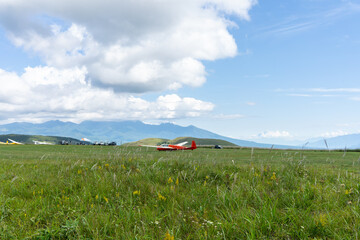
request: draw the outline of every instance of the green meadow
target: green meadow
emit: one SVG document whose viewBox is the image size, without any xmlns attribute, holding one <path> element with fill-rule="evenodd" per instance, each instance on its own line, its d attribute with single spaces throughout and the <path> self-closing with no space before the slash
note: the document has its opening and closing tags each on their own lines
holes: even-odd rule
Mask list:
<svg viewBox="0 0 360 240">
<path fill-rule="evenodd" d="M 357 239 L 360 231 L 360 164 L 359 160 L 360 152 L 251 149 L 198 149 L 194 151 L 159 152 L 154 149 L 133 147 L 71 146 L 46 146 L 24 145 L 22 146 L 0 146 L 0 239 L 220 239 Z"/>
</svg>

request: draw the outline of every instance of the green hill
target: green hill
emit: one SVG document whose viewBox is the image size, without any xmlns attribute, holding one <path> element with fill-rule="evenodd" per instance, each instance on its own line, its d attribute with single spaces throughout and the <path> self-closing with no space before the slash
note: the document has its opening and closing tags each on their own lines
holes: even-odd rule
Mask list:
<svg viewBox="0 0 360 240">
<path fill-rule="evenodd" d="M 34 144 L 33 140 L 34 141 L 45 141 L 51 143 L 58 144 L 63 140 L 68 142 L 72 144 L 77 144 L 81 141 L 73 138 L 65 137 L 52 136 L 32 135 L 9 134 L 7 134 L 5 135 L 0 135 L 0 140 L 1 142 L 5 142 L 8 141 L 9 138 L 15 141 L 26 144 Z"/>
<path fill-rule="evenodd" d="M 169 139 L 159 138 L 146 138 L 138 141 L 122 144 L 122 146 L 131 146 L 148 145 L 159 145 L 164 143 L 168 143 L 169 141 Z"/>
<path fill-rule="evenodd" d="M 229 147 L 234 147 L 238 145 L 236 145 L 227 141 L 218 139 L 195 138 L 192 137 L 177 137 L 179 138 L 172 139 L 172 140 L 160 138 L 147 138 L 134 142 L 123 144 L 123 146 L 128 146 L 149 145 L 159 145 L 165 143 L 172 144 L 176 144 L 187 141 L 188 142 L 185 146 L 190 146 L 193 139 L 196 143 L 198 147 L 205 146 L 210 146 L 219 145 Z"/>
</svg>

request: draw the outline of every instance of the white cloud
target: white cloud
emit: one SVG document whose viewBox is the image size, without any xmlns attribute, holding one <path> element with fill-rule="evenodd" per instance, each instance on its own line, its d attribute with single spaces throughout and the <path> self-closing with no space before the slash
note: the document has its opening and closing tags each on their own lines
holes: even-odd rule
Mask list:
<svg viewBox="0 0 360 240">
<path fill-rule="evenodd" d="M 143 1 L 72 1 L 68 0 L 48 1 L 43 0 L 25 1 L 25 0 L 0 2 L 0 21 L 8 32 L 14 44 L 38 55 L 44 60 L 47 65 L 56 68 L 85 67 L 88 73 L 86 77 L 90 79 L 94 85 L 105 88 L 110 87 L 119 92 L 144 92 L 168 90 L 173 90 L 183 86 L 200 87 L 206 80 L 206 72 L 201 60 L 215 60 L 221 58 L 232 57 L 237 54 L 237 47 L 234 39 L 227 29 L 235 24 L 226 19 L 223 14 L 232 14 L 242 19 L 249 19 L 248 11 L 257 2 L 253 0 L 211 0 L 159 1 L 155 0 Z"/>
<path fill-rule="evenodd" d="M 293 136 L 287 131 L 281 131 L 277 130 L 275 131 L 266 131 L 258 134 L 257 137 L 260 138 L 288 138 Z"/>
<path fill-rule="evenodd" d="M 205 2 L 209 2 L 215 4 L 216 8 L 220 10 L 224 11 L 229 14 L 236 14 L 243 17 L 245 19 L 249 20 L 250 18 L 248 14 L 248 12 L 252 6 L 253 5 L 257 3 L 257 0 L 245 1 L 224 0 L 223 0 L 211 0 L 207 1 L 203 1 Z"/>
<path fill-rule="evenodd" d="M 87 72 L 84 67 L 80 69 L 76 67 L 74 68 L 61 70 L 51 67 L 34 67 L 36 68 L 27 67 L 24 74 L 22 75 L 22 79 L 30 86 L 38 86 L 55 85 L 62 89 L 66 85 L 72 84 L 74 83 L 78 83 L 82 85 L 86 84 L 85 77 Z"/>
<path fill-rule="evenodd" d="M 330 138 L 334 137 L 341 136 L 349 134 L 348 132 L 341 130 L 336 130 L 338 131 L 327 132 L 320 135 L 321 137 L 326 138 Z"/>
<path fill-rule="evenodd" d="M 34 121 L 53 119 L 60 119 L 74 121 L 79 121 L 88 119 L 97 120 L 140 119 L 171 119 L 200 116 L 213 110 L 214 106 L 212 103 L 203 101 L 193 98 L 183 98 L 175 94 L 160 96 L 154 101 L 150 102 L 130 94 L 119 94 L 110 89 L 102 89 L 91 86 L 91 83 L 85 81 L 86 69 L 77 67 L 61 70 L 50 67 L 39 67 L 33 68 L 27 67 L 21 77 L 15 73 L 10 73 L 0 69 L 0 82 L 4 83 L 4 87 L 0 88 L 0 117 L 0 122 L 23 121 Z"/>
<path fill-rule="evenodd" d="M 246 102 L 247 105 L 251 106 L 255 106 L 257 104 L 254 102 Z"/>
<path fill-rule="evenodd" d="M 35 121 L 48 118 L 79 119 L 149 119 L 195 117 L 212 110 L 215 105 L 193 98 L 183 98 L 174 94 L 164 95 L 152 103 L 132 94 L 175 90 L 184 86 L 201 87 L 206 81 L 206 70 L 202 61 L 231 57 L 238 55 L 236 41 L 227 29 L 237 26 L 226 15 L 232 15 L 240 19 L 249 20 L 249 11 L 257 0 L 178 0 L 115 1 L 56 0 L 52 1 L 38 0 L 29 1 L 23 0 L 6 1 L 0 0 L 0 26 L 4 28 L 13 44 L 32 54 L 39 56 L 43 62 L 43 66 L 25 68 L 22 75 L 0 70 L 0 80 L 7 83 L 0 90 L 0 118 L 9 119 L 10 114 L 16 118 Z"/>
<path fill-rule="evenodd" d="M 26 102 L 27 100 L 26 96 L 30 93 L 30 86 L 26 83 L 21 80 L 16 73 L 11 72 L 7 72 L 1 69 L 0 70 L 0 80 L 1 84 L 0 91 L 0 102 L 2 106 L 0 109 L 6 109 L 11 106 L 7 106 L 7 104 L 20 104 Z"/>
</svg>

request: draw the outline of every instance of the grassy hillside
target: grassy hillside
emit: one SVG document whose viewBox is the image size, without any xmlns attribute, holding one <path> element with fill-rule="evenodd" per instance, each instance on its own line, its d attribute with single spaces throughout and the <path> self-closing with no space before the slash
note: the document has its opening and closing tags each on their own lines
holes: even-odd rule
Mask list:
<svg viewBox="0 0 360 240">
<path fill-rule="evenodd" d="M 170 139 L 156 138 L 147 138 L 134 142 L 126 143 L 122 145 L 125 146 L 131 146 L 148 145 L 159 145 L 163 143 L 167 143 L 169 140 Z"/>
<path fill-rule="evenodd" d="M 148 138 L 140 140 L 135 142 L 129 143 L 124 144 L 124 146 L 128 146 L 149 145 L 159 145 L 163 143 L 176 144 L 187 141 L 188 142 L 185 146 L 190 146 L 192 141 L 194 140 L 198 146 L 212 146 L 216 145 L 229 146 L 238 146 L 234 144 L 224 140 L 216 139 L 205 139 L 201 138 L 183 137 L 179 137 L 172 140 L 159 138 Z"/>
<path fill-rule="evenodd" d="M 212 149 L 198 149 L 194 151 L 159 152 L 139 147 L 59 146 L 10 145 L 0 147 L 0 239 L 356 239 L 360 230 L 359 206 L 360 192 L 359 180 L 360 180 L 359 152 L 297 151 L 290 151 L 262 149 L 226 149 L 219 151 Z"/>
<path fill-rule="evenodd" d="M 52 136 L 32 135 L 9 134 L 6 135 L 0 135 L 0 141 L 2 142 L 6 142 L 9 138 L 18 142 L 20 142 L 26 144 L 34 144 L 33 140 L 38 141 L 46 141 L 46 142 L 58 144 L 63 140 L 70 142 L 70 140 L 72 144 L 76 144 L 81 142 L 77 139 L 65 137 Z"/>
</svg>

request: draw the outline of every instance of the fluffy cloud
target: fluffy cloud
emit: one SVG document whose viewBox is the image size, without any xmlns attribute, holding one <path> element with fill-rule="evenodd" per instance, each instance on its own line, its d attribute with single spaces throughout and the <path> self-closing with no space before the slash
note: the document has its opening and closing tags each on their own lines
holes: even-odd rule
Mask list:
<svg viewBox="0 0 360 240">
<path fill-rule="evenodd" d="M 167 119 L 185 117 L 195 117 L 212 110 L 215 105 L 193 98 L 183 98 L 175 94 L 161 95 L 153 102 L 147 101 L 135 94 L 176 90 L 184 86 L 199 87 L 206 82 L 206 69 L 201 61 L 232 57 L 237 54 L 237 47 L 234 39 L 227 29 L 237 25 L 225 17 L 230 14 L 240 19 L 249 20 L 248 12 L 257 0 L 154 0 L 114 1 L 56 0 L 52 1 L 38 0 L 29 1 L 23 0 L 0 0 L 0 25 L 6 32 L 13 44 L 41 58 L 45 65 L 25 68 L 22 74 L 7 72 L 0 69 L 0 82 L 5 83 L 0 90 L 0 116 L 13 115 L 24 120 L 28 119 L 63 118 L 71 120 L 96 119 Z"/>
<path fill-rule="evenodd" d="M 76 67 L 70 69 L 60 70 L 50 67 L 40 67 L 32 68 L 28 67 L 20 77 L 15 73 L 10 73 L 0 69 L 0 82 L 6 82 L 5 87 L 0 88 L 0 95 L 1 99 L 0 108 L 0 116 L 7 116 L 12 115 L 12 118 L 0 119 L 3 121 L 12 121 L 42 119 L 60 119 L 78 121 L 89 119 L 97 120 L 136 119 L 170 119 L 199 116 L 212 110 L 214 106 L 212 103 L 206 102 L 192 98 L 182 98 L 175 94 L 160 96 L 152 102 L 127 94 L 116 94 L 113 90 L 96 88 L 92 87 L 91 84 L 85 81 L 86 72 L 85 68 L 80 69 Z"/>
<path fill-rule="evenodd" d="M 225 18 L 225 14 L 232 14 L 242 19 L 249 19 L 248 12 L 256 0 L 191 0 L 179 1 L 175 0 L 165 1 L 152 0 L 142 1 L 86 1 L 82 0 L 76 1 L 64 0 L 55 1 L 35 0 L 30 2 L 25 0 L 0 1 L 0 21 L 7 31 L 14 44 L 41 56 L 47 65 L 56 68 L 68 68 L 74 66 L 85 67 L 88 73 L 87 78 L 91 79 L 93 85 L 100 87 L 110 87 L 119 92 L 132 92 L 141 93 L 155 91 L 172 90 L 185 86 L 199 87 L 206 81 L 206 72 L 201 60 L 215 60 L 221 58 L 232 57 L 237 54 L 237 47 L 234 39 L 227 29 L 235 24 Z"/>
</svg>

